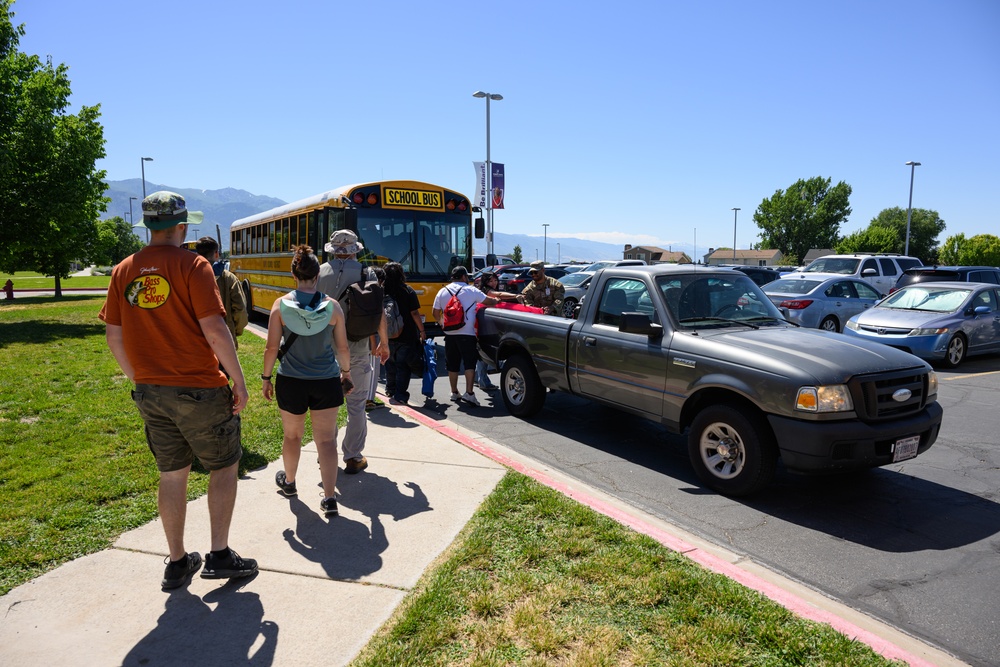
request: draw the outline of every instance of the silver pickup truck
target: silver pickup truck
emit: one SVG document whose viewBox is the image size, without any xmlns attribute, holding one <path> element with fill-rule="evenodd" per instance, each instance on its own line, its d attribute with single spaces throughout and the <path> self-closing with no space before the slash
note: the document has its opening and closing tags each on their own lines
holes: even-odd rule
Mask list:
<svg viewBox="0 0 1000 667">
<path fill-rule="evenodd" d="M 700 479 L 717 492 L 735 496 L 753 493 L 771 482 L 779 456 L 787 470 L 804 473 L 828 472 L 886 465 L 912 458 L 932 447 L 939 431 L 943 410 L 937 402 L 937 376 L 928 364 L 914 356 L 884 345 L 792 325 L 748 277 L 730 269 L 681 265 L 607 268 L 596 274 L 575 320 L 495 308 L 480 310 L 479 335 L 481 355 L 501 370 L 501 394 L 510 414 L 527 419 L 542 409 L 548 389 L 575 394 L 663 424 L 676 433 L 688 432 L 689 457 Z"/>
</svg>

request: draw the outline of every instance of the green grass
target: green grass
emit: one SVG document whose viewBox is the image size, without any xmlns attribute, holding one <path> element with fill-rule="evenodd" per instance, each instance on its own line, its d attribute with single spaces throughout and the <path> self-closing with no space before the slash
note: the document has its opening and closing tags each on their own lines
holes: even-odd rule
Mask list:
<svg viewBox="0 0 1000 667">
<path fill-rule="evenodd" d="M 376 665 L 579 665 L 585 667 L 629 665 L 888 665 L 878 654 L 825 626 L 799 619 L 784 608 L 525 477 L 512 471 L 503 479 L 446 553 L 442 555 L 353 664 Z M 70 559 L 108 548 L 121 533 L 155 519 L 158 475 L 144 440 L 141 422 L 129 396 L 130 387 L 104 343 L 104 326 L 96 316 L 104 299 L 87 296 L 25 298 L 0 304 L 0 348 L 5 370 L 0 399 L 0 595 Z M 250 333 L 240 338 L 240 355 L 252 397 L 243 414 L 243 470 L 258 468 L 280 456 L 281 428 L 276 406 L 259 397 L 263 341 Z M 207 490 L 207 473 L 194 469 L 188 497 L 196 498 Z"/>
<path fill-rule="evenodd" d="M 42 276 L 36 273 L 24 272 L 19 272 L 15 274 L 0 275 L 0 286 L 4 285 L 8 279 L 12 280 L 14 290 L 39 290 L 54 289 L 55 281 L 53 277 Z M 110 281 L 110 276 L 71 276 L 60 281 L 62 288 L 99 288 L 106 289 Z"/>
<path fill-rule="evenodd" d="M 779 605 L 725 577 L 710 572 L 652 540 L 582 506 L 520 474 L 508 473 L 452 546 L 351 665 L 355 666 L 464 665 L 479 667 L 510 665 L 569 665 L 585 667 L 632 665 L 747 665 L 890 665 L 863 643 L 852 641 L 829 627 L 800 619 Z"/>
</svg>

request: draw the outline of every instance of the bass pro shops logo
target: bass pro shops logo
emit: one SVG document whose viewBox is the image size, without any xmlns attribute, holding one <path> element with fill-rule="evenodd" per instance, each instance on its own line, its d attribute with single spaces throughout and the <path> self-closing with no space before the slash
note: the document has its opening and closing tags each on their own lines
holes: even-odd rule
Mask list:
<svg viewBox="0 0 1000 667">
<path fill-rule="evenodd" d="M 170 286 L 164 277 L 157 274 L 150 274 L 138 278 L 128 285 L 125 292 L 125 298 L 130 306 L 151 309 L 157 308 L 165 303 L 170 293 Z"/>
</svg>

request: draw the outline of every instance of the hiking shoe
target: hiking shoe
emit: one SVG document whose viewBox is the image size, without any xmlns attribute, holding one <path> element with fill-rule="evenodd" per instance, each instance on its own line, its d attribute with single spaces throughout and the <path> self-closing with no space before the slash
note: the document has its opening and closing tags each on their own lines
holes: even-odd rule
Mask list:
<svg viewBox="0 0 1000 667">
<path fill-rule="evenodd" d="M 461 396 L 461 400 L 475 406 L 480 406 L 480 402 L 474 394 L 469 392 Z"/>
<path fill-rule="evenodd" d="M 373 401 L 375 400 L 366 400 L 365 411 L 371 411 L 378 408 L 384 407 L 384 403 Z"/>
<path fill-rule="evenodd" d="M 287 482 L 286 478 L 286 474 L 284 470 L 279 470 L 275 476 L 275 482 L 279 489 L 280 493 L 287 497 L 293 497 L 297 495 L 297 491 L 295 482 Z"/>
<path fill-rule="evenodd" d="M 200 576 L 204 579 L 224 579 L 250 576 L 258 572 L 257 560 L 241 558 L 233 549 L 227 548 L 227 556 L 219 558 L 210 552 L 206 555 L 204 568 Z"/>
<path fill-rule="evenodd" d="M 186 553 L 183 559 L 175 563 L 169 560 L 169 555 L 165 559 L 166 567 L 161 585 L 163 589 L 173 589 L 182 586 L 188 579 L 192 575 L 200 569 L 202 565 L 202 557 L 196 552 Z"/>
<path fill-rule="evenodd" d="M 359 458 L 349 459 L 345 461 L 345 474 L 357 474 L 368 467 L 368 463 L 365 457 L 363 456 Z M 335 503 L 333 507 L 336 507 Z"/>
<path fill-rule="evenodd" d="M 390 406 L 391 405 L 407 405 L 407 401 L 404 399 L 400 399 L 395 397 L 391 397 L 389 401 Z"/>
<path fill-rule="evenodd" d="M 335 498 L 331 497 L 329 498 L 324 498 L 321 502 L 321 509 L 326 517 L 337 516 L 339 513 L 338 506 Z"/>
<path fill-rule="evenodd" d="M 453 392 L 451 395 L 451 400 L 457 402 L 461 400 L 461 396 L 458 392 Z"/>
</svg>

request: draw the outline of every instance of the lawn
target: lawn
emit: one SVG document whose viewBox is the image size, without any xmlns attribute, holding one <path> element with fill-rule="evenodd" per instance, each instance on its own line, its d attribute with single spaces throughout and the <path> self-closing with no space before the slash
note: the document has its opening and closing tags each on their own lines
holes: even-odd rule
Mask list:
<svg viewBox="0 0 1000 667">
<path fill-rule="evenodd" d="M 25 272 L 19 272 L 14 274 L 0 275 L 0 285 L 4 285 L 8 279 L 12 281 L 14 290 L 53 290 L 56 282 L 53 277 L 43 276 L 37 273 Z M 101 276 L 71 276 L 60 281 L 62 289 L 68 289 L 72 288 L 106 289 L 110 281 L 110 276 Z"/>
<path fill-rule="evenodd" d="M 801 619 L 757 593 L 697 565 L 653 541 L 517 473 L 509 472 L 445 554 L 441 556 L 355 661 L 355 665 L 579 665 L 586 667 L 629 665 L 891 665 L 867 647 L 825 626 Z M 96 317 L 103 300 L 99 296 L 29 297 L 0 304 L 0 350 L 6 371 L 0 398 L 0 595 L 70 559 L 110 547 L 120 534 L 156 517 L 157 474 L 142 434 L 142 426 L 129 395 L 130 386 L 104 344 L 104 326 Z M 243 413 L 243 471 L 259 467 L 280 456 L 281 428 L 275 405 L 259 399 L 259 381 L 250 380 L 251 401 Z M 254 335 L 241 336 L 239 353 L 247 378 L 256 378 L 261 370 L 263 341 Z M 208 474 L 195 469 L 189 495 L 192 499 L 206 492 Z"/>
</svg>

